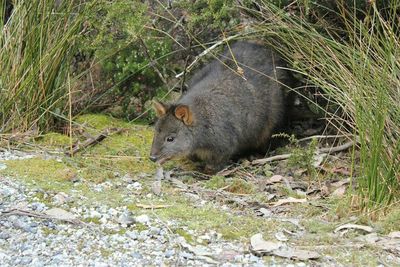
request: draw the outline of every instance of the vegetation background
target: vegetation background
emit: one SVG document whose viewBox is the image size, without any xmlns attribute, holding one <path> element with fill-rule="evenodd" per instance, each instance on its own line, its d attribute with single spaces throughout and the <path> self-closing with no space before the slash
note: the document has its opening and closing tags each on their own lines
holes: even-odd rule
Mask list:
<svg viewBox="0 0 400 267">
<path fill-rule="evenodd" d="M 328 127 L 358 142 L 353 148 L 352 173 L 360 185 L 358 195 L 352 199 L 363 212 L 382 211 L 398 202 L 400 183 L 400 58 L 399 17 L 400 1 L 366 1 L 362 0 L 322 1 L 202 0 L 190 1 L 84 0 L 64 1 L 30 0 L 0 0 L 0 133 L 45 132 L 52 130 L 68 132 L 72 121 L 79 113 L 102 112 L 131 121 L 151 122 L 155 115 L 149 110 L 151 98 L 172 98 L 183 91 L 186 74 L 175 79 L 206 48 L 227 38 L 235 39 L 244 38 L 259 39 L 276 48 L 287 61 L 300 85 L 293 91 L 307 99 L 310 108 L 324 114 Z M 217 49 L 209 54 L 215 55 Z"/>
</svg>

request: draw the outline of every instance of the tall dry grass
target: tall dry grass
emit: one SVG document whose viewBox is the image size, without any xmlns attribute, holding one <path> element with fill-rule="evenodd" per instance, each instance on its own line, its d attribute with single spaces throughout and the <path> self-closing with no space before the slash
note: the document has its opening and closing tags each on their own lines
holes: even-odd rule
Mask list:
<svg viewBox="0 0 400 267">
<path fill-rule="evenodd" d="M 361 21 L 356 15 L 356 10 L 348 10 L 339 7 L 340 13 L 336 15 L 340 17 L 343 27 L 340 31 L 336 28 L 322 27 L 330 24 L 322 19 L 316 23 L 312 23 L 302 17 L 278 8 L 269 1 L 252 1 L 257 5 L 257 9 L 242 8 L 257 20 L 253 26 L 265 36 L 274 47 L 284 55 L 294 70 L 304 76 L 309 82 L 322 90 L 327 101 L 336 105 L 342 114 L 331 111 L 328 115 L 333 123 L 342 131 L 358 136 L 358 146 L 359 155 L 354 159 L 355 173 L 360 189 L 360 204 L 364 211 L 372 211 L 390 204 L 400 191 L 400 39 L 398 11 L 400 10 L 400 1 L 394 0 L 383 15 L 377 8 L 374 1 L 371 1 L 370 11 Z"/>
<path fill-rule="evenodd" d="M 16 130 L 23 131 L 33 127 L 44 130 L 54 123 L 57 116 L 67 110 L 68 90 L 66 83 L 67 76 L 70 69 L 72 57 L 76 50 L 76 41 L 83 26 L 87 5 L 80 5 L 78 1 L 57 1 L 37 0 L 23 1 L 25 0 L 8 1 L 14 3 L 12 14 L 6 18 L 6 0 L 0 0 L 0 128 L 0 132 Z"/>
</svg>

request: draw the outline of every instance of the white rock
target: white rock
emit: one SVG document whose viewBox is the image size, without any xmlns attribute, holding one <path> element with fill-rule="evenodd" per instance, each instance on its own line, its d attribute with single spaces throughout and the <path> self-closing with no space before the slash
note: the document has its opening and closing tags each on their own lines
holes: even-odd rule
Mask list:
<svg viewBox="0 0 400 267">
<path fill-rule="evenodd" d="M 136 215 L 135 220 L 136 222 L 144 224 L 148 223 L 150 220 L 149 216 L 145 214 L 137 216 Z"/>
</svg>

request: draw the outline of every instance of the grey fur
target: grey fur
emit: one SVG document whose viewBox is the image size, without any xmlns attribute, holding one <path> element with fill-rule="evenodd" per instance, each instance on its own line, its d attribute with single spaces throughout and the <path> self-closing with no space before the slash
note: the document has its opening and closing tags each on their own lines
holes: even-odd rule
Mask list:
<svg viewBox="0 0 400 267">
<path fill-rule="evenodd" d="M 253 42 L 240 41 L 230 46 L 234 57 L 233 61 L 230 50 L 226 49 L 219 60 L 214 60 L 202 68 L 190 79 L 188 92 L 175 103 L 168 105 L 162 104 L 166 111 L 158 120 L 155 126 L 155 133 L 151 150 L 151 159 L 161 162 L 173 157 L 187 157 L 204 161 L 207 168 L 215 171 L 223 167 L 230 158 L 248 151 L 265 151 L 269 139 L 274 131 L 283 121 L 285 110 L 284 92 L 281 85 L 275 80 L 284 81 L 288 77 L 285 71 L 276 67 L 285 65 L 281 59 L 271 50 Z M 182 119 L 176 117 L 175 111 L 178 106 L 187 106 L 192 114 L 193 123 L 187 126 Z M 243 70 L 243 77 L 236 72 L 238 70 L 235 60 Z M 221 61 L 230 67 L 224 66 Z"/>
</svg>

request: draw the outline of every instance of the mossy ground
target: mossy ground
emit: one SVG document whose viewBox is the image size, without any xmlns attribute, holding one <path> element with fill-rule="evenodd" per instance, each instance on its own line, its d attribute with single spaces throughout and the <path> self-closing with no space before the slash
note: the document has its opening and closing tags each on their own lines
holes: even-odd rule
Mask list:
<svg viewBox="0 0 400 267">
<path fill-rule="evenodd" d="M 377 261 L 377 249 L 373 247 L 364 247 L 360 249 L 346 248 L 350 240 L 332 235 L 333 231 L 338 225 L 348 222 L 350 217 L 353 222 L 373 225 L 381 235 L 391 231 L 400 230 L 400 208 L 392 208 L 388 215 L 372 222 L 362 217 L 353 217 L 358 214 L 349 206 L 351 193 L 339 198 L 329 198 L 286 206 L 278 215 L 267 218 L 257 216 L 253 207 L 231 204 L 230 201 L 217 198 L 203 202 L 201 198 L 192 198 L 187 196 L 170 183 L 163 183 L 161 196 L 149 195 L 153 178 L 157 165 L 148 160 L 148 153 L 152 138 L 152 129 L 148 126 L 132 124 L 103 115 L 88 114 L 76 118 L 76 124 L 93 137 L 107 128 L 117 127 L 125 130 L 108 137 L 100 143 L 82 150 L 73 157 L 68 157 L 62 154 L 47 158 L 41 157 L 23 160 L 10 160 L 2 162 L 8 167 L 0 171 L 0 175 L 7 175 L 23 181 L 26 185 L 42 190 L 34 197 L 52 205 L 42 192 L 64 192 L 72 196 L 83 196 L 81 204 L 94 205 L 100 203 L 111 207 L 126 206 L 134 212 L 151 214 L 165 221 L 174 220 L 184 227 L 171 230 L 178 233 L 191 243 L 195 243 L 197 239 L 188 232 L 193 229 L 198 233 L 214 230 L 228 240 L 240 240 L 247 243 L 253 234 L 262 233 L 266 240 L 274 240 L 276 232 L 283 231 L 299 232 L 298 227 L 282 219 L 297 218 L 307 234 L 297 238 L 290 238 L 290 243 L 310 250 L 320 247 L 322 252 L 344 265 L 374 265 Z M 188 185 L 195 184 L 208 192 L 222 190 L 234 198 L 244 196 L 255 202 L 269 204 L 265 194 L 254 180 L 244 179 L 239 175 L 231 178 L 215 176 L 206 181 L 200 181 L 191 176 L 181 180 Z M 70 137 L 57 133 L 49 133 L 37 139 L 33 143 L 48 151 L 60 151 L 60 148 L 67 149 L 71 141 Z M 127 175 L 138 181 L 144 186 L 138 194 L 133 194 L 123 185 L 117 183 L 105 189 L 100 193 L 93 189 L 93 185 L 109 181 L 120 181 L 122 176 Z M 282 196 L 300 197 L 295 192 L 285 190 L 283 186 L 276 192 Z M 142 209 L 138 203 L 150 205 L 165 205 L 165 207 L 151 211 Z M 266 171 L 272 174 L 280 169 L 276 165 L 267 169 L 259 168 L 258 172 L 265 176 Z M 73 141 L 85 139 L 81 135 L 72 136 Z M 88 218 L 88 222 L 99 223 L 97 219 Z M 176 162 L 172 162 L 168 166 L 173 167 Z"/>
</svg>

